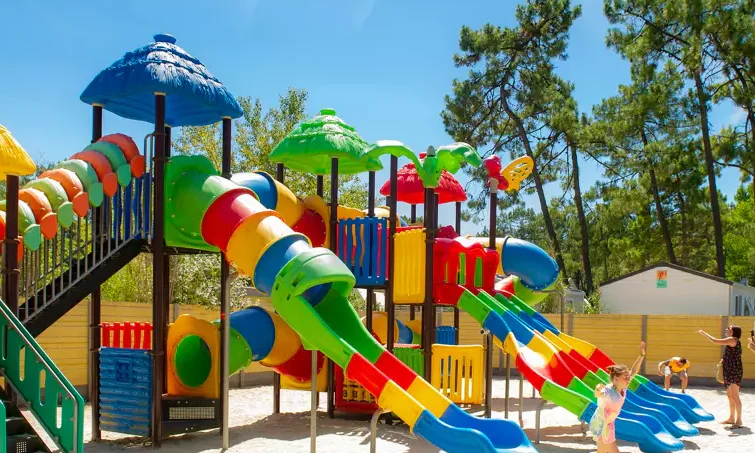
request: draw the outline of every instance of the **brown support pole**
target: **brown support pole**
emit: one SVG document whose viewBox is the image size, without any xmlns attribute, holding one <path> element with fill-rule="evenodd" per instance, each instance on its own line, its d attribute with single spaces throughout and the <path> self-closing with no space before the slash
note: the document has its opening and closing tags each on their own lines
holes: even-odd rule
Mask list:
<svg viewBox="0 0 755 453">
<path fill-rule="evenodd" d="M 490 419 L 491 413 L 491 408 L 493 397 L 493 335 L 489 332 L 485 332 L 485 417 Z M 495 245 L 497 224 L 498 210 L 498 182 L 491 179 L 490 192 L 490 223 L 488 227 L 490 231 L 490 241 L 487 247 L 492 250 L 496 249 Z"/>
<path fill-rule="evenodd" d="M 462 203 L 460 202 L 456 202 L 455 205 L 455 227 L 456 233 L 460 235 L 461 233 L 461 225 Z"/>
<path fill-rule="evenodd" d="M 101 344 L 101 289 L 99 285 L 91 294 L 89 304 L 89 345 L 90 349 L 89 362 L 89 398 L 92 409 L 92 440 L 97 441 L 101 439 L 101 433 L 99 415 L 99 388 L 100 384 L 99 367 L 99 351 Z M 98 141 L 103 135 L 103 110 L 101 105 L 93 105 L 92 130 L 92 143 Z M 97 238 L 102 227 L 99 222 L 102 208 L 98 207 L 94 210 L 95 236 Z M 93 244 L 96 248 L 100 242 L 95 240 Z"/>
<path fill-rule="evenodd" d="M 389 256 L 388 273 L 389 282 L 386 293 L 385 302 L 385 307 L 388 319 L 387 334 L 387 348 L 389 352 L 393 353 L 394 343 L 395 314 L 394 295 L 395 254 L 394 251 L 395 238 L 397 223 L 397 187 L 398 157 L 390 156 L 390 195 L 387 199 L 389 210 Z"/>
<path fill-rule="evenodd" d="M 3 241 L 3 277 L 2 296 L 3 300 L 10 310 L 16 315 L 18 311 L 18 306 L 19 280 L 20 272 L 18 265 L 17 253 L 20 242 L 18 238 L 18 205 L 19 177 L 15 175 L 6 175 L 6 226 L 5 237 Z"/>
<path fill-rule="evenodd" d="M 152 431 L 151 435 L 153 447 L 159 448 L 162 440 L 162 398 L 165 381 L 165 355 L 164 351 L 165 341 L 164 306 L 166 302 L 165 297 L 165 272 L 164 215 L 164 195 L 166 152 L 165 109 L 166 99 L 164 94 L 155 93 L 155 151 L 153 168 L 154 188 L 153 263 L 153 358 Z"/>
<path fill-rule="evenodd" d="M 433 219 L 435 211 L 434 204 L 435 196 L 433 188 L 425 188 L 425 216 L 424 220 L 426 236 L 425 265 L 425 298 L 422 311 L 423 319 L 422 337 L 425 373 L 424 379 L 430 383 L 431 375 L 431 366 L 432 348 L 434 333 L 433 328 L 434 322 L 433 318 L 435 313 L 433 302 L 433 259 L 434 237 L 434 221 Z"/>
<path fill-rule="evenodd" d="M 413 224 L 416 222 L 416 214 L 417 208 L 416 204 L 412 204 L 410 207 L 410 223 Z M 416 316 L 416 309 L 415 305 L 410 305 L 410 320 L 415 320 Z"/>
<path fill-rule="evenodd" d="M 273 414 L 280 414 L 281 387 L 281 382 L 279 373 L 274 372 L 273 377 L 273 389 L 274 393 L 273 404 Z M 280 183 L 284 183 L 285 177 L 285 169 L 284 164 L 278 163 L 276 166 L 276 178 Z"/>
<path fill-rule="evenodd" d="M 316 180 L 316 191 L 318 196 L 323 197 L 324 193 L 324 179 L 323 175 L 317 175 Z"/>
<path fill-rule="evenodd" d="M 374 217 L 375 213 L 375 203 L 376 175 L 375 171 L 368 171 L 368 217 Z M 369 332 L 372 332 L 372 321 L 374 306 L 373 307 L 374 293 L 374 289 L 368 288 L 366 292 L 366 327 Z M 371 250 L 372 241 L 377 241 L 377 238 L 370 235 L 367 245 L 368 249 Z M 373 268 L 372 272 L 377 272 L 377 270 Z"/>
<path fill-rule="evenodd" d="M 330 205 L 330 242 L 329 246 L 332 252 L 336 254 L 338 237 L 337 236 L 337 218 L 338 196 L 338 158 L 331 158 Z M 335 369 L 333 361 L 329 360 L 328 363 L 327 401 L 327 413 L 329 418 L 333 418 L 335 413 L 334 399 L 335 385 Z"/>
<path fill-rule="evenodd" d="M 229 293 L 227 286 L 229 281 L 230 269 L 225 253 L 221 253 L 220 274 L 220 318 L 223 322 L 220 323 L 221 351 L 225 351 L 226 346 L 224 342 L 226 338 L 225 330 L 226 330 L 230 321 L 226 318 L 230 315 L 225 311 L 228 304 Z M 230 117 L 224 117 L 222 120 L 222 155 L 221 170 L 223 178 L 230 179 L 231 175 L 231 155 L 232 133 L 232 122 Z M 226 382 L 229 378 L 225 371 L 227 366 L 225 354 L 221 352 L 220 363 L 220 389 L 227 389 Z M 228 419 L 228 412 L 225 407 L 227 399 L 225 394 L 221 394 L 220 403 L 220 417 L 221 427 L 227 427 Z M 223 435 L 226 436 L 225 428 L 223 428 Z"/>
</svg>

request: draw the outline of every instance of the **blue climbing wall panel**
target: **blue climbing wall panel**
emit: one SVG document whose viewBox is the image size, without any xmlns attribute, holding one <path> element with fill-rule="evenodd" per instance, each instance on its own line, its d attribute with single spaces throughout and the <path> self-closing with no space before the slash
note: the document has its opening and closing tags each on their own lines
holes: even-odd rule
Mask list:
<svg viewBox="0 0 755 453">
<path fill-rule="evenodd" d="M 455 332 L 455 328 L 452 326 L 437 326 L 436 329 L 436 337 L 435 344 L 451 345 L 456 345 Z"/>
<path fill-rule="evenodd" d="M 350 268 L 356 279 L 356 286 L 362 286 L 381 285 L 385 284 L 387 277 L 386 256 L 388 227 L 386 218 L 366 217 L 365 218 L 343 219 L 338 222 L 338 235 L 337 256 Z"/>
<path fill-rule="evenodd" d="M 100 351 L 100 419 L 101 429 L 108 431 L 143 436 L 150 436 L 152 402 L 151 391 L 153 375 L 152 363 L 148 350 L 103 347 Z"/>
</svg>

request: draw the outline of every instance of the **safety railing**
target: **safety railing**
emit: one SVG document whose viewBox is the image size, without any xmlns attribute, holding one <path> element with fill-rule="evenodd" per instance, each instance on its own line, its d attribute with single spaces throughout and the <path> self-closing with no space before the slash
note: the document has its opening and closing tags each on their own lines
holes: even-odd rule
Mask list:
<svg viewBox="0 0 755 453">
<path fill-rule="evenodd" d="M 150 235 L 151 173 L 146 173 L 141 177 L 132 179 L 127 186 L 119 188 L 113 196 L 105 199 L 100 207 L 90 209 L 86 216 L 78 217 L 70 227 L 66 228 L 59 225 L 57 233 L 53 238 L 45 239 L 36 251 L 25 250 L 23 257 L 19 265 L 21 271 L 19 289 L 19 318 L 26 321 L 86 277 L 103 262 L 118 252 L 128 243 L 133 240 L 146 239 Z"/>
<path fill-rule="evenodd" d="M 387 248 L 387 218 L 365 217 L 364 218 L 344 219 L 338 221 L 338 236 L 337 255 L 350 269 L 355 276 L 357 285 L 383 285 L 387 278 L 386 252 Z"/>
<path fill-rule="evenodd" d="M 26 403 L 28 407 L 52 439 L 64 453 L 78 453 L 83 451 L 84 399 L 12 312 L 4 302 L 0 301 L 0 366 L 3 370 L 3 375 L 12 388 Z M 58 412 L 58 401 L 62 402 L 62 410 Z"/>
</svg>

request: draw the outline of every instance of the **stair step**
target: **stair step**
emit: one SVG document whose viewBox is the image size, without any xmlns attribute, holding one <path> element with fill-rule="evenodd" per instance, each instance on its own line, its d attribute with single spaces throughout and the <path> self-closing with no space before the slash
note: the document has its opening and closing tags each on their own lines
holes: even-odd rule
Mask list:
<svg viewBox="0 0 755 453">
<path fill-rule="evenodd" d="M 6 417 L 20 417 L 21 415 L 20 411 L 19 410 L 15 404 L 11 401 L 10 400 L 2 399 L 2 403 L 5 407 L 6 413 Z"/>
<path fill-rule="evenodd" d="M 44 452 L 45 450 L 44 444 L 38 436 L 33 434 L 17 434 L 19 435 L 7 436 L 7 453 L 23 453 Z"/>
<path fill-rule="evenodd" d="M 6 418 L 6 435 L 11 436 L 21 434 L 29 434 L 28 424 L 25 418 L 21 416 L 12 416 Z"/>
</svg>

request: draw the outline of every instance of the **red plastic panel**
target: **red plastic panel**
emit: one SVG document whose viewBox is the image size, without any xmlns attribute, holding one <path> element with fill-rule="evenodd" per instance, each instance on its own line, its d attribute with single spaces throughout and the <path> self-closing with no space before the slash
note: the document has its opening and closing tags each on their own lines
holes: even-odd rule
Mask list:
<svg viewBox="0 0 755 453">
<path fill-rule="evenodd" d="M 561 360 L 571 371 L 573 375 L 581 379 L 587 374 L 588 370 L 583 364 L 576 360 L 570 355 L 562 351 L 558 351 L 558 356 Z"/>
<path fill-rule="evenodd" d="M 402 389 L 408 389 L 417 377 L 417 373 L 393 355 L 386 351 L 378 358 L 378 359 L 375 365 L 383 372 L 399 385 Z"/>
<path fill-rule="evenodd" d="M 524 376 L 527 380 L 536 390 L 540 391 L 543 385 L 547 378 L 541 374 L 542 369 L 537 370 L 531 366 L 523 356 L 520 353 L 516 358 L 516 367 Z"/>
<path fill-rule="evenodd" d="M 302 346 L 288 361 L 274 368 L 275 371 L 283 375 L 285 375 L 302 382 L 308 382 L 311 378 L 311 358 L 312 354 Z M 318 352 L 317 355 L 317 369 L 318 373 L 322 369 L 324 362 L 324 357 L 322 353 Z"/>
<path fill-rule="evenodd" d="M 218 197 L 208 208 L 202 220 L 201 229 L 202 238 L 208 243 L 216 247 L 225 252 L 232 234 L 243 221 L 257 212 L 264 209 L 254 196 L 252 191 L 242 187 L 232 189 Z"/>
<path fill-rule="evenodd" d="M 143 322 L 129 322 L 125 323 L 102 323 L 101 328 L 101 341 L 103 347 L 142 349 L 149 350 L 152 346 L 152 324 Z"/>
<path fill-rule="evenodd" d="M 326 228 L 325 222 L 320 215 L 310 209 L 306 209 L 304 213 L 297 223 L 293 226 L 292 230 L 303 234 L 309 238 L 313 247 L 321 247 L 324 245 Z"/>
<path fill-rule="evenodd" d="M 599 367 L 606 370 L 607 367 L 615 364 L 616 363 L 612 360 L 598 348 L 596 347 L 595 351 L 590 355 L 589 359 Z"/>
<path fill-rule="evenodd" d="M 504 295 L 511 294 L 515 295 L 514 282 L 514 276 L 509 276 L 505 278 L 505 279 L 498 283 L 497 288 L 500 291 L 504 293 Z"/>
<path fill-rule="evenodd" d="M 434 294 L 435 303 L 446 305 L 457 305 L 461 296 L 466 288 L 459 285 L 450 283 L 434 284 L 433 294 Z"/>
<path fill-rule="evenodd" d="M 583 356 L 574 349 L 572 349 L 568 355 L 574 360 L 578 362 L 588 370 L 595 372 L 600 368 L 588 359 Z"/>
<path fill-rule="evenodd" d="M 357 381 L 369 391 L 377 399 L 389 381 L 389 377 L 374 365 L 359 353 L 355 353 L 347 365 L 346 372 L 346 377 L 351 380 Z M 391 355 L 384 352 L 381 357 L 387 355 Z"/>
</svg>

